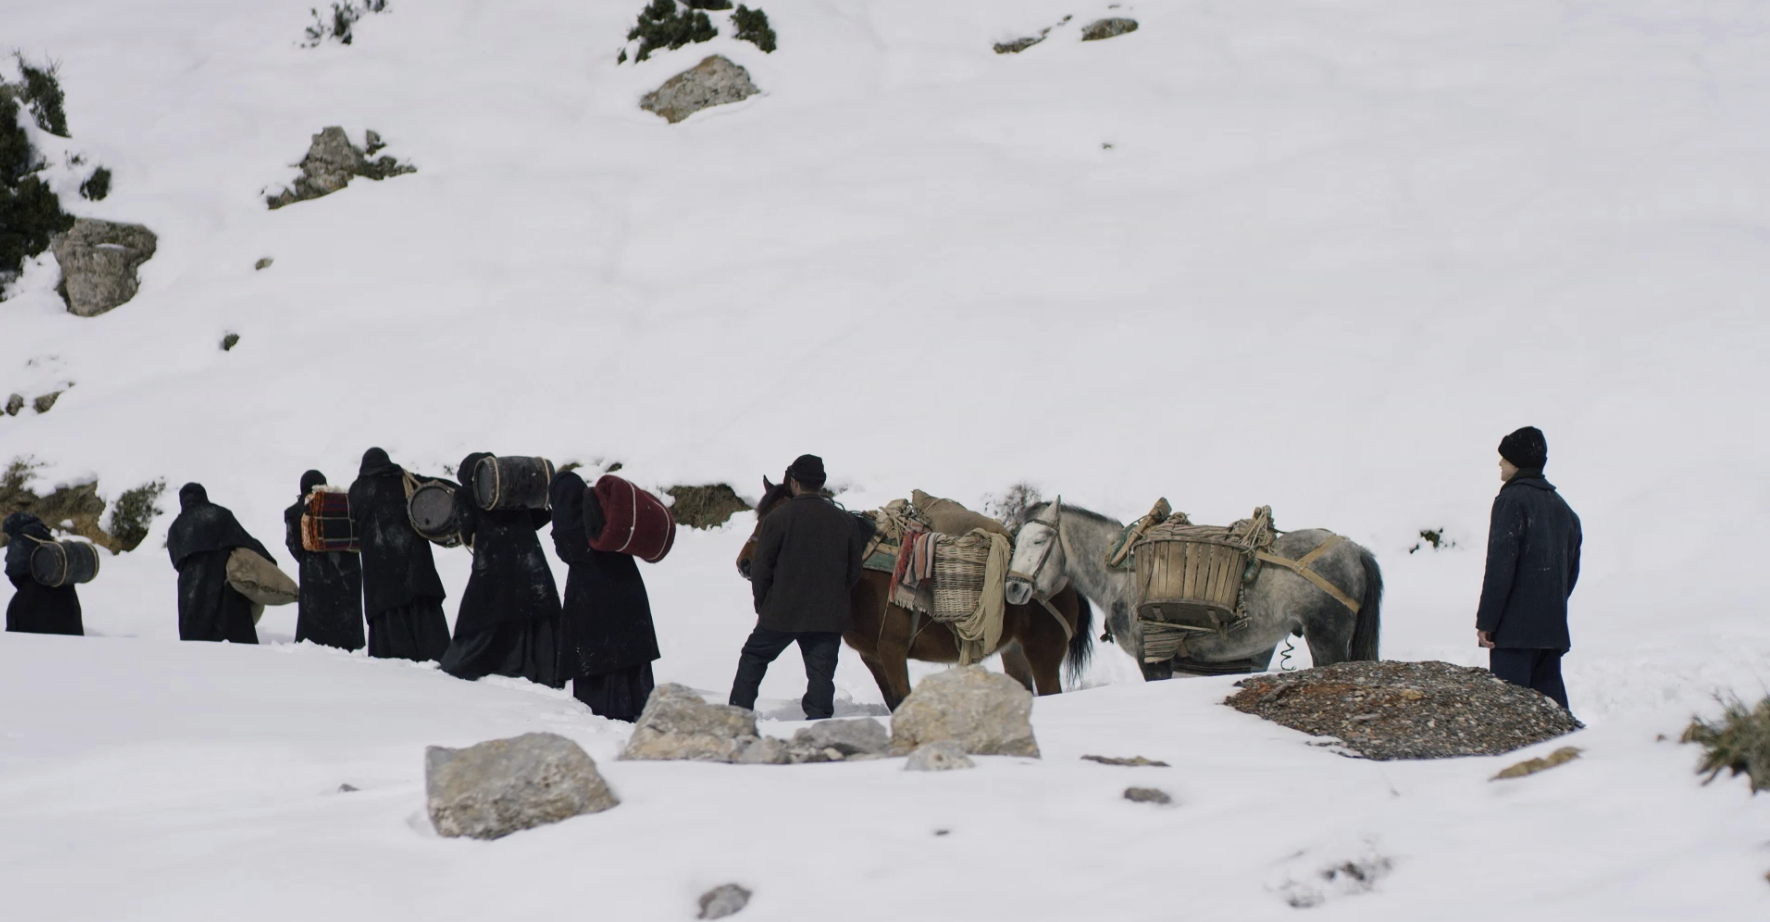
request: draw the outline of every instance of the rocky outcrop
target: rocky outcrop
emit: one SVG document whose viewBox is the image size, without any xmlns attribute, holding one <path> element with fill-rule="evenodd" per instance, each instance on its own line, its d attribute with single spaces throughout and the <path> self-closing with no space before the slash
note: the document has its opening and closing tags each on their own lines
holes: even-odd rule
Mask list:
<svg viewBox="0 0 1770 922">
<path fill-rule="evenodd" d="M 25 399 L 21 394 L 13 393 L 8 397 L 4 407 L 4 412 L 10 416 L 16 416 L 22 410 L 26 403 Z"/>
<path fill-rule="evenodd" d="M 533 733 L 509 739 L 490 741 L 462 749 L 433 746 L 426 750 L 427 809 L 435 830 L 442 836 L 497 839 L 515 832 L 613 808 L 620 803 L 597 771 L 594 761 L 575 742 L 555 734 Z"/>
<path fill-rule="evenodd" d="M 697 918 L 703 920 L 713 920 L 733 915 L 745 908 L 752 895 L 751 891 L 736 883 L 722 885 L 706 892 L 699 899 L 700 912 Z"/>
<path fill-rule="evenodd" d="M 1123 35 L 1137 30 L 1139 26 L 1135 19 L 1117 17 L 1098 20 L 1083 27 L 1081 40 L 1085 42 L 1102 40 Z"/>
<path fill-rule="evenodd" d="M 943 740 L 953 740 L 968 754 L 1039 757 L 1039 750 L 1030 723 L 1033 695 L 1012 678 L 972 665 L 937 673 L 922 680 L 892 716 L 892 750 L 906 754 L 926 744 Z"/>
<path fill-rule="evenodd" d="M 353 177 L 363 177 L 378 181 L 393 176 L 416 172 L 416 167 L 401 163 L 391 156 L 369 159 L 385 146 L 376 132 L 368 131 L 365 136 L 366 152 L 352 143 L 342 127 L 331 126 L 312 136 L 310 149 L 298 165 L 302 173 L 290 188 L 267 198 L 267 204 L 273 210 L 298 202 L 319 198 L 345 188 Z"/>
<path fill-rule="evenodd" d="M 685 686 L 668 683 L 656 688 L 649 699 L 620 758 L 624 760 L 663 761 L 683 760 L 748 764 L 784 764 L 790 761 L 785 741 L 758 734 L 754 712 L 739 707 L 707 703 Z"/>
<path fill-rule="evenodd" d="M 1160 805 L 1167 805 L 1172 803 L 1172 797 L 1161 789 L 1146 787 L 1127 787 L 1123 793 L 1124 800 L 1139 803 L 1148 803 Z"/>
<path fill-rule="evenodd" d="M 60 268 L 61 280 L 58 289 L 72 314 L 86 318 L 100 315 L 130 300 L 138 291 L 137 269 L 153 256 L 157 248 L 157 236 L 142 225 L 116 223 L 88 218 L 78 218 L 70 230 L 51 239 L 50 248 Z"/>
<path fill-rule="evenodd" d="M 974 768 L 975 764 L 965 753 L 959 743 L 953 740 L 942 740 L 921 746 L 910 753 L 905 765 L 905 771 L 948 771 Z"/>
<path fill-rule="evenodd" d="M 760 92 L 745 69 L 722 56 L 714 55 L 706 58 L 695 67 L 671 78 L 656 90 L 642 98 L 640 106 L 674 124 L 703 109 L 741 101 Z"/>
</svg>

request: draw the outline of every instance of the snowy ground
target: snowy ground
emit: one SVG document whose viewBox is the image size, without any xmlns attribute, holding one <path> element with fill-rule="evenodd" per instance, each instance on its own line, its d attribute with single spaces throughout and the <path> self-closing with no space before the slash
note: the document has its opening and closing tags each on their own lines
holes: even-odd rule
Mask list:
<svg viewBox="0 0 1770 922">
<path fill-rule="evenodd" d="M 1469 637 L 1498 437 L 1527 422 L 1549 432 L 1552 477 L 1584 517 L 1588 538 L 1568 675 L 1586 760 L 1515 785 L 1488 785 L 1493 760 L 1385 766 L 1344 760 L 1216 704 L 1218 680 L 1142 686 L 1124 655 L 1103 650 L 1081 693 L 1038 703 L 1043 764 L 994 759 L 972 775 L 908 779 L 889 764 L 764 769 L 606 764 L 624 808 L 490 845 L 435 840 L 418 817 L 421 748 L 547 727 L 580 739 L 605 765 L 621 734 L 558 694 L 291 646 L 293 611 L 268 613 L 259 650 L 177 645 L 172 574 L 159 547 L 170 516 L 83 591 L 91 639 L 0 638 L 0 892 L 30 920 L 215 917 L 478 918 L 528 909 L 682 919 L 703 887 L 734 878 L 758 886 L 755 918 L 1172 918 L 1288 916 L 1285 883 L 1370 851 L 1394 862 L 1371 895 L 1329 897 L 1320 917 L 1756 918 L 1770 910 L 1770 813 L 1736 781 L 1700 788 L 1672 735 L 1721 688 L 1757 695 L 1770 681 L 1759 550 L 1770 540 L 1770 441 L 1762 433 L 1770 232 L 1770 8 L 1735 2 L 1137 1 L 1138 33 L 1083 45 L 1076 32 L 1108 6 L 1064 0 L 766 0 L 781 46 L 772 56 L 726 38 L 618 67 L 613 58 L 642 0 L 403 1 L 358 23 L 353 45 L 298 49 L 306 0 L 20 0 L 4 11 L 1 43 L 60 60 L 72 140 L 35 135 L 70 209 L 151 226 L 161 238 L 136 299 L 98 320 L 65 314 L 47 255 L 0 301 L 0 395 L 68 389 L 50 414 L 0 418 L 0 461 L 25 453 L 47 463 L 42 487 L 97 476 L 106 497 L 150 478 L 200 481 L 273 549 L 303 469 L 347 481 L 370 444 L 431 473 L 476 449 L 622 464 L 646 485 L 727 481 L 749 494 L 800 451 L 822 453 L 855 509 L 924 489 L 974 504 L 1018 480 L 1124 518 L 1163 494 L 1200 521 L 1227 521 L 1270 503 L 1281 527 L 1329 526 L 1376 550 L 1388 580 L 1384 655 L 1481 663 Z M 743 516 L 647 569 L 664 651 L 658 676 L 719 693 L 750 619 L 731 560 L 753 520 Z M 270 213 L 261 197 L 289 182 L 311 134 L 328 125 L 377 130 L 418 172 Z M 636 97 L 711 52 L 749 67 L 764 95 L 671 125 L 636 108 Z M 878 690 L 851 654 L 838 673 L 845 713 L 878 710 Z M 785 659 L 764 687 L 768 715 L 793 716 L 798 665 Z M 1181 805 L 1160 811 L 1116 800 L 1123 785 L 1162 777 Z M 114 170 L 111 198 L 81 201 L 72 152 Z M 1076 761 L 1084 751 L 1166 758 L 1173 770 L 1115 770 Z M 1047 42 L 1013 57 L 989 49 L 1069 15 Z M 1459 549 L 1408 555 L 1420 528 L 1445 528 Z M 466 556 L 440 553 L 446 583 L 458 598 Z"/>
</svg>

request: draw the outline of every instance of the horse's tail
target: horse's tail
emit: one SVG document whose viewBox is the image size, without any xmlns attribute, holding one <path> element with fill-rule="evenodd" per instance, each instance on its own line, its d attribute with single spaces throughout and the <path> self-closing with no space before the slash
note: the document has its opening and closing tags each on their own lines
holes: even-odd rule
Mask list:
<svg viewBox="0 0 1770 922">
<path fill-rule="evenodd" d="M 1078 605 L 1077 618 L 1074 631 L 1069 640 L 1065 663 L 1068 682 L 1072 688 L 1078 683 L 1091 662 L 1093 654 L 1093 610 L 1086 596 L 1078 591 L 1074 593 Z"/>
<path fill-rule="evenodd" d="M 1361 546 L 1359 551 L 1364 577 L 1364 589 L 1355 621 L 1350 648 L 1350 659 L 1354 661 L 1374 661 L 1379 659 L 1380 609 L 1384 586 L 1380 569 L 1372 553 Z"/>
</svg>

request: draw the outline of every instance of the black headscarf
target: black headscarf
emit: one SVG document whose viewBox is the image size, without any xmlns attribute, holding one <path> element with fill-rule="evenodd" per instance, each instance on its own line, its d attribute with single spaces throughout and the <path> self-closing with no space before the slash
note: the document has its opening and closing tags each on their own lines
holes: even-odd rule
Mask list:
<svg viewBox="0 0 1770 922">
<path fill-rule="evenodd" d="M 46 541 L 52 540 L 52 534 L 38 517 L 24 512 L 13 512 L 0 525 L 0 531 L 6 535 L 8 541 L 5 556 L 4 569 L 5 575 L 24 577 L 30 574 L 30 560 L 38 545 L 36 541 L 25 540 L 26 536 Z"/>
<path fill-rule="evenodd" d="M 209 501 L 204 487 L 196 483 L 187 483 L 179 492 L 181 511 L 170 526 L 167 545 L 173 565 L 178 568 L 189 558 L 198 554 L 241 547 L 248 548 L 275 564 L 275 558 L 240 525 L 231 511 Z"/>
<path fill-rule="evenodd" d="M 301 497 L 305 497 L 311 493 L 315 487 L 327 484 L 327 478 L 323 473 L 317 470 L 309 470 L 302 475 L 300 482 Z"/>
<path fill-rule="evenodd" d="M 359 477 L 382 476 L 401 473 L 401 468 L 392 462 L 387 452 L 379 447 L 373 447 L 366 451 L 363 456 L 359 472 Z"/>
</svg>

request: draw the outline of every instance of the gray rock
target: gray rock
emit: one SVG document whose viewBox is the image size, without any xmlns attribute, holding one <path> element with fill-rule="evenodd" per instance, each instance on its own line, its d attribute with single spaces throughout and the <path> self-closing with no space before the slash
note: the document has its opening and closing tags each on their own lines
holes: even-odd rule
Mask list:
<svg viewBox="0 0 1770 922">
<path fill-rule="evenodd" d="M 1136 31 L 1139 26 L 1135 19 L 1114 17 L 1098 20 L 1086 26 L 1082 31 L 1082 41 L 1097 41 L 1119 36 Z"/>
<path fill-rule="evenodd" d="M 387 156 L 373 160 L 351 142 L 342 127 L 331 126 L 312 136 L 309 150 L 299 165 L 302 172 L 291 188 L 268 198 L 267 203 L 272 210 L 297 202 L 319 198 L 345 188 L 351 178 L 360 176 L 378 180 L 397 175 L 416 172 L 416 168 Z M 366 133 L 366 140 L 375 151 L 383 147 L 379 135 L 371 131 Z"/>
<path fill-rule="evenodd" d="M 821 720 L 797 731 L 791 742 L 792 749 L 813 751 L 836 750 L 842 757 L 887 753 L 891 746 L 890 734 L 886 727 L 876 719 L 869 717 L 843 720 Z"/>
<path fill-rule="evenodd" d="M 1122 793 L 1125 799 L 1133 802 L 1166 805 L 1172 802 L 1172 797 L 1160 789 L 1141 787 L 1129 787 Z"/>
<path fill-rule="evenodd" d="M 61 270 L 61 282 L 58 287 L 71 313 L 85 318 L 100 315 L 130 300 L 138 291 L 137 269 L 157 250 L 157 236 L 142 225 L 116 223 L 88 218 L 78 218 L 70 230 L 51 239 L 50 248 Z"/>
<path fill-rule="evenodd" d="M 62 392 L 58 391 L 36 397 L 32 404 L 36 413 L 41 414 L 48 413 L 56 403 Z"/>
<path fill-rule="evenodd" d="M 750 764 L 781 764 L 788 761 L 785 741 L 763 737 L 757 732 L 754 712 L 739 707 L 707 703 L 691 690 L 678 684 L 668 683 L 656 688 L 649 699 L 620 758 L 624 760 L 677 760 L 745 763 Z"/>
<path fill-rule="evenodd" d="M 509 739 L 490 741 L 462 749 L 431 746 L 426 751 L 427 808 L 434 827 L 441 836 L 495 839 L 531 827 L 558 822 L 578 815 L 602 812 L 620 804 L 597 770 L 594 761 L 575 742 L 553 733 L 533 733 Z"/>
<path fill-rule="evenodd" d="M 663 117 L 672 124 L 682 121 L 694 113 L 710 107 L 741 101 L 761 91 L 751 82 L 748 71 L 723 56 L 715 55 L 706 58 L 695 67 L 671 78 L 641 100 L 640 107 Z"/>
<path fill-rule="evenodd" d="M 921 746 L 911 753 L 906 761 L 905 770 L 914 771 L 942 771 L 974 768 L 975 764 L 965 753 L 959 744 L 952 740 L 942 740 Z"/>
<path fill-rule="evenodd" d="M 700 912 L 697 918 L 704 920 L 718 919 L 735 914 L 745 908 L 752 895 L 751 891 L 735 883 L 720 886 L 706 892 L 699 899 Z"/>
<path fill-rule="evenodd" d="M 16 416 L 22 410 L 25 405 L 25 398 L 19 394 L 15 393 L 10 395 L 4 407 L 5 413 L 10 416 Z"/>
<path fill-rule="evenodd" d="M 261 271 L 272 266 L 274 261 L 271 257 L 265 257 L 257 260 L 254 267 L 256 271 Z"/>
<path fill-rule="evenodd" d="M 1008 42 L 997 43 L 993 45 L 993 49 L 996 54 L 1016 54 L 1026 50 L 1044 41 L 1048 30 L 1042 31 L 1039 35 L 1022 37 Z"/>
<path fill-rule="evenodd" d="M 899 754 L 908 753 L 925 744 L 942 740 L 956 740 L 964 752 L 971 754 L 1039 757 L 1040 753 L 1030 723 L 1033 696 L 1013 678 L 975 666 L 966 666 L 934 674 L 920 681 L 892 717 L 892 749 Z"/>
</svg>

